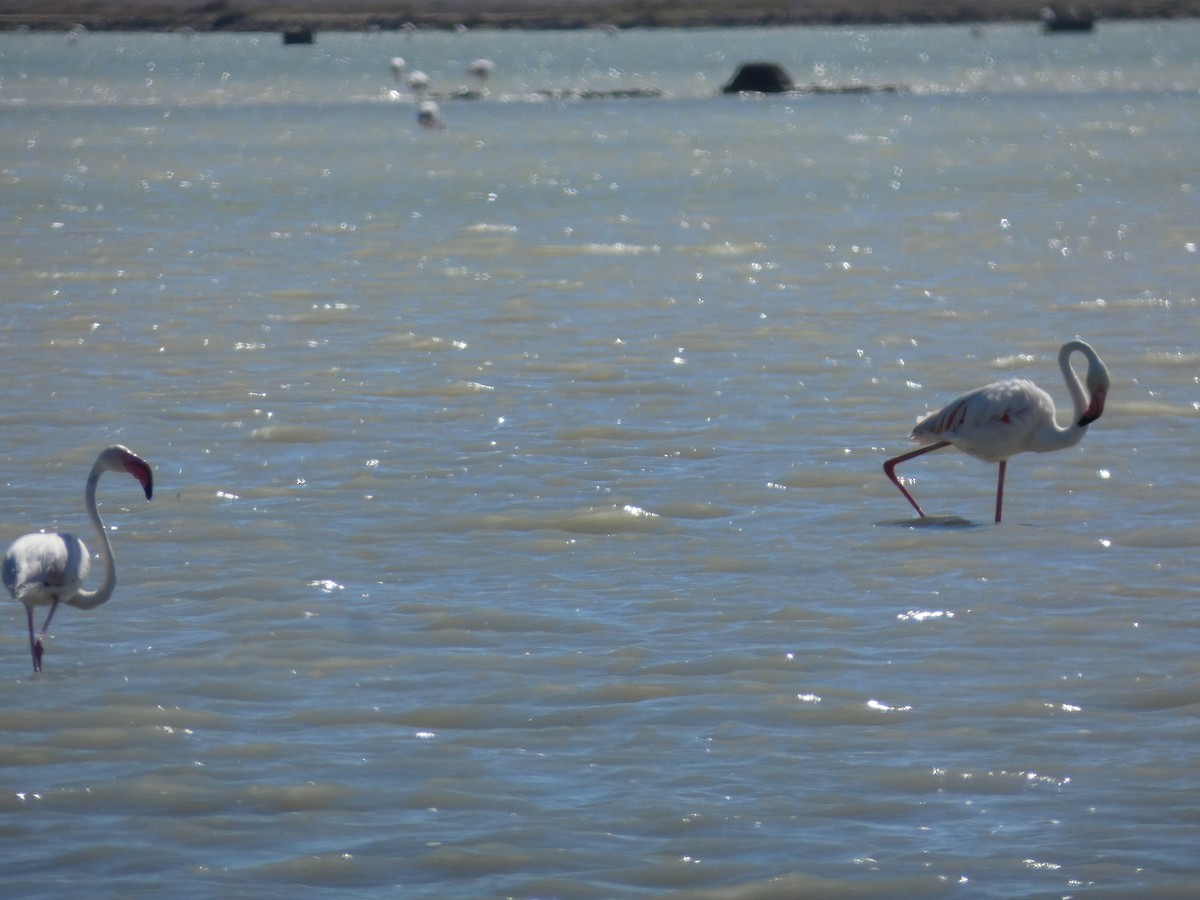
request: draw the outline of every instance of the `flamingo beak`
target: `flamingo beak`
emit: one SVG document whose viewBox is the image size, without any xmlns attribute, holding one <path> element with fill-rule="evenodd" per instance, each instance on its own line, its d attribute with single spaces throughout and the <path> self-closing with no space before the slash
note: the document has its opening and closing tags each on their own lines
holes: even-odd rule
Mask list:
<svg viewBox="0 0 1200 900">
<path fill-rule="evenodd" d="M 1102 388 L 1098 388 L 1093 392 L 1087 409 L 1084 415 L 1079 422 L 1079 427 L 1085 427 L 1101 417 L 1103 411 L 1108 389 Z"/>
<path fill-rule="evenodd" d="M 147 501 L 151 500 L 153 493 L 153 471 L 141 458 L 134 457 L 125 461 L 125 470 L 141 484 Z"/>
</svg>

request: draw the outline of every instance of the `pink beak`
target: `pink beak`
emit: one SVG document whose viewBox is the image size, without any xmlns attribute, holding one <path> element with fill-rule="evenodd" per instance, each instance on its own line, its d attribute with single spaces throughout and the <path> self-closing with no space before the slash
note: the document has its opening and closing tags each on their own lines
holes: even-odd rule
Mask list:
<svg viewBox="0 0 1200 900">
<path fill-rule="evenodd" d="M 1087 409 L 1084 416 L 1080 419 L 1079 426 L 1086 426 L 1098 419 L 1102 415 L 1107 394 L 1107 390 L 1103 388 L 1099 388 L 1092 395 Z"/>
</svg>

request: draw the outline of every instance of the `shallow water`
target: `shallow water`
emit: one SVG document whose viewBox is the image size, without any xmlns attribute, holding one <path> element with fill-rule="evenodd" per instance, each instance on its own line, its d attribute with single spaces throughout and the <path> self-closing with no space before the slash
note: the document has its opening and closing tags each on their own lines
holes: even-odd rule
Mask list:
<svg viewBox="0 0 1200 900">
<path fill-rule="evenodd" d="M 1196 147 L 1200 117 L 1200 25 L 1106 23 L 1090 36 L 1043 37 L 1032 27 L 696 32 L 320 36 L 315 47 L 281 47 L 276 36 L 0 35 L 3 418 L 3 541 L 40 527 L 86 529 L 81 483 L 100 446 L 123 441 L 156 466 L 154 502 L 113 474 L 99 488 L 122 582 L 106 607 L 56 616 L 42 676 L 30 677 L 24 613 L 15 602 L 1 619 L 0 882 L 13 896 L 300 896 L 512 897 L 1169 896 L 1197 880 L 1197 548 Z M 947 449 L 901 469 L 931 517 L 920 521 L 880 470 L 918 416 L 966 389 L 1013 372 L 1032 376 L 1066 406 L 1056 349 L 1077 335 L 1093 343 L 1113 375 L 1108 409 L 1078 448 L 1010 462 L 1003 525 L 991 525 L 996 469 Z M 899 86 L 902 92 L 739 99 L 715 95 L 739 60 L 775 58 L 802 84 Z M 430 74 L 449 127 L 420 131 L 410 93 L 386 68 L 394 54 Z M 479 55 L 497 63 L 483 101 L 451 100 Z M 543 91 L 659 90 L 653 100 L 547 100 Z"/>
</svg>

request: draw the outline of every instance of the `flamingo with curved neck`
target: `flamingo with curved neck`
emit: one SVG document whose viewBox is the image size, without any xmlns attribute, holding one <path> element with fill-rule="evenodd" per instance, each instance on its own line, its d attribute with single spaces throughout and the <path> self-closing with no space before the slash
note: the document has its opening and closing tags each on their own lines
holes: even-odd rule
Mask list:
<svg viewBox="0 0 1200 900">
<path fill-rule="evenodd" d="M 141 485 L 148 501 L 153 493 L 153 472 L 146 462 L 124 446 L 112 444 L 99 454 L 88 476 L 85 492 L 85 503 L 90 521 L 101 542 L 100 551 L 105 570 L 101 585 L 95 590 L 84 590 L 82 583 L 90 568 L 90 555 L 83 540 L 69 533 L 35 533 L 23 535 L 10 545 L 3 560 L 3 581 L 13 597 L 23 603 L 26 609 L 34 673 L 41 671 L 45 636 L 60 602 L 84 610 L 94 609 L 111 598 L 117 584 L 115 562 L 109 540 L 97 508 L 96 491 L 100 475 L 110 471 L 123 471 L 134 477 Z M 39 635 L 34 637 L 33 607 L 49 605 L 50 609 Z"/>
<path fill-rule="evenodd" d="M 1066 427 L 1058 425 L 1053 399 L 1029 379 L 1015 378 L 995 382 L 963 394 L 941 409 L 923 418 L 911 432 L 910 439 L 926 446 L 890 459 L 883 464 L 884 471 L 921 517 L 926 515 L 895 473 L 895 465 L 926 453 L 951 445 L 983 461 L 998 463 L 999 469 L 994 522 L 1001 522 L 1005 473 L 1008 458 L 1019 452 L 1048 452 L 1073 446 L 1081 441 L 1089 425 L 1102 415 L 1110 384 L 1107 368 L 1089 344 L 1080 340 L 1064 343 L 1058 355 L 1058 361 L 1075 410 L 1071 422 Z M 1081 353 L 1087 360 L 1086 390 L 1070 364 L 1073 353 Z"/>
</svg>

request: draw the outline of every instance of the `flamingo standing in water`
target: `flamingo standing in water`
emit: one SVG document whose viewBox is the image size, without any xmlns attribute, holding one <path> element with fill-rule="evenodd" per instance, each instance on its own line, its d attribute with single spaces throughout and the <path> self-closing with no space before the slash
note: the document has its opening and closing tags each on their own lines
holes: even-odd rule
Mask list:
<svg viewBox="0 0 1200 900">
<path fill-rule="evenodd" d="M 1001 522 L 1004 481 L 1008 457 L 1021 452 L 1046 452 L 1074 446 L 1083 438 L 1089 425 L 1101 416 L 1110 384 L 1108 371 L 1091 346 L 1079 339 L 1062 345 L 1058 359 L 1074 408 L 1071 424 L 1063 428 L 1056 422 L 1054 402 L 1048 394 L 1027 378 L 1013 378 L 995 382 L 963 394 L 938 411 L 923 418 L 912 430 L 910 439 L 925 446 L 885 461 L 883 470 L 921 517 L 926 515 L 895 473 L 895 465 L 923 454 L 951 445 L 983 461 L 998 463 L 999 469 L 994 522 Z M 1088 362 L 1086 381 L 1087 393 L 1071 366 L 1071 355 L 1077 352 L 1083 354 Z"/>
<path fill-rule="evenodd" d="M 430 79 L 428 75 L 420 70 L 415 70 L 409 75 L 408 82 L 410 88 L 416 96 L 422 97 L 428 89 L 430 85 Z"/>
<path fill-rule="evenodd" d="M 103 450 L 96 459 L 86 482 L 85 501 L 90 520 L 101 541 L 101 554 L 105 567 L 105 575 L 99 588 L 93 591 L 82 589 L 82 583 L 90 568 L 90 555 L 82 539 L 67 533 L 29 533 L 15 540 L 5 554 L 2 570 L 4 584 L 15 599 L 23 603 L 26 609 L 34 673 L 40 672 L 47 630 L 60 602 L 85 610 L 93 609 L 109 600 L 116 586 L 115 563 L 108 537 L 96 506 L 96 488 L 100 476 L 106 471 L 125 471 L 141 483 L 147 500 L 151 499 L 153 488 L 152 470 L 146 462 L 122 445 L 112 445 Z M 39 636 L 34 635 L 33 607 L 49 605 L 50 609 Z"/>
<path fill-rule="evenodd" d="M 420 126 L 429 129 L 443 129 L 447 126 L 444 118 L 437 103 L 432 100 L 426 100 L 419 104 L 417 112 L 417 120 Z"/>
<path fill-rule="evenodd" d="M 480 83 L 481 88 L 486 84 L 494 69 L 494 64 L 492 60 L 485 58 L 480 58 L 472 61 L 469 65 L 467 70 L 470 75 L 477 79 Z"/>
</svg>

